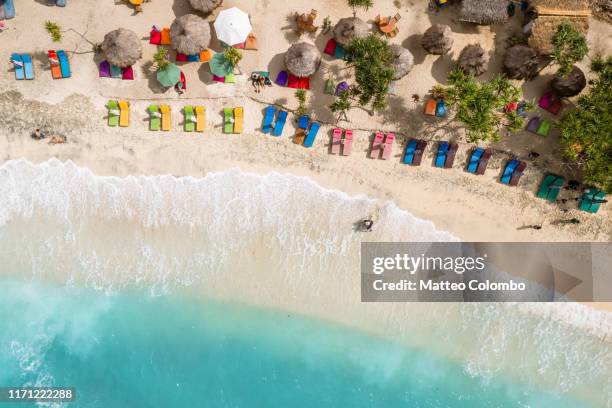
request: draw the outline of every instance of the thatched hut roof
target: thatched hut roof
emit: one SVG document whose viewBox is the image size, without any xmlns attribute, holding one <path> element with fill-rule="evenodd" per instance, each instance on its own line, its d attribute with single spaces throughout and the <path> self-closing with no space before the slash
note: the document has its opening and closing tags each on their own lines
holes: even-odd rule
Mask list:
<svg viewBox="0 0 612 408">
<path fill-rule="evenodd" d="M 216 8 L 220 6 L 223 0 L 189 0 L 190 5 L 195 9 L 201 11 L 206 14 L 210 13 Z"/>
<path fill-rule="evenodd" d="M 479 44 L 470 44 L 463 48 L 459 56 L 457 66 L 465 72 L 477 76 L 483 74 L 488 69 L 489 55 Z"/>
<path fill-rule="evenodd" d="M 542 54 L 550 54 L 552 51 L 552 38 L 557 31 L 559 24 L 565 21 L 570 22 L 577 30 L 585 35 L 588 31 L 589 26 L 590 6 L 588 0 L 532 0 L 530 4 L 535 11 L 536 17 L 531 30 L 532 33 L 529 39 L 529 45 L 537 50 Z"/>
<path fill-rule="evenodd" d="M 516 45 L 509 48 L 506 53 L 503 61 L 504 71 L 510 79 L 530 79 L 535 77 L 538 72 L 539 60 L 539 56 L 536 50 L 524 45 Z"/>
<path fill-rule="evenodd" d="M 555 77 L 551 83 L 551 88 L 558 96 L 565 97 L 569 97 L 577 95 L 585 88 L 587 83 L 586 78 L 582 70 L 576 66 L 573 66 L 571 72 L 564 78 Z"/>
<path fill-rule="evenodd" d="M 349 45 L 352 40 L 356 38 L 362 38 L 367 36 L 369 31 L 368 24 L 362 20 L 356 17 L 341 18 L 334 28 L 333 32 L 334 40 L 341 45 L 345 47 Z"/>
<path fill-rule="evenodd" d="M 447 25 L 439 24 L 435 24 L 428 29 L 427 29 L 423 35 L 421 43 L 423 47 L 428 53 L 438 55 L 446 54 L 451 48 L 453 43 L 453 39 L 451 35 L 451 28 Z"/>
<path fill-rule="evenodd" d="M 507 10 L 508 2 L 507 0 L 462 0 L 459 19 L 461 21 L 479 24 L 487 25 L 506 22 L 508 18 L 508 14 Z"/>
<path fill-rule="evenodd" d="M 557 13 L 578 12 L 589 12 L 590 8 L 589 0 L 530 0 L 530 6 L 534 8 L 539 12 L 543 10 L 547 10 L 556 11 Z"/>
<path fill-rule="evenodd" d="M 195 55 L 208 48 L 211 40 L 211 36 L 209 23 L 202 18 L 194 14 L 188 14 L 175 19 L 170 28 L 170 36 L 172 41 L 172 45 L 174 49 L 183 54 L 190 55 Z"/>
<path fill-rule="evenodd" d="M 285 54 L 285 64 L 288 71 L 292 74 L 298 77 L 308 77 L 314 74 L 319 68 L 321 61 L 321 52 L 313 45 L 306 42 L 301 42 L 292 45 Z"/>
<path fill-rule="evenodd" d="M 137 62 L 142 56 L 142 48 L 140 39 L 137 34 L 130 30 L 122 28 L 111 31 L 106 34 L 102 43 L 101 48 L 106 57 L 107 61 L 111 64 L 120 67 L 126 67 L 131 66 Z"/>
<path fill-rule="evenodd" d="M 414 63 L 414 59 L 412 53 L 407 49 L 398 44 L 394 44 L 390 46 L 393 56 L 392 68 L 393 68 L 395 74 L 393 78 L 395 80 L 399 80 L 412 70 Z"/>
</svg>

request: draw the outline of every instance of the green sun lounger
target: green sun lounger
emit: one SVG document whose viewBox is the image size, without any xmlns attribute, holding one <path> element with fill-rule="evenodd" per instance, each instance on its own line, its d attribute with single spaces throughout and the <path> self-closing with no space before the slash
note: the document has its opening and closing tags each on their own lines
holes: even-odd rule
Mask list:
<svg viewBox="0 0 612 408">
<path fill-rule="evenodd" d="M 224 133 L 230 134 L 234 132 L 234 110 L 231 108 L 224 108 Z"/>
<path fill-rule="evenodd" d="M 194 110 L 193 106 L 186 105 L 183 110 L 184 114 L 184 130 L 187 132 L 193 132 L 195 131 L 196 119 Z"/>
<path fill-rule="evenodd" d="M 559 193 L 565 182 L 565 180 L 563 177 L 553 174 L 547 174 L 544 179 L 536 196 L 551 202 L 555 202 L 557 199 Z"/>
<path fill-rule="evenodd" d="M 109 100 L 107 104 L 108 112 L 108 126 L 111 127 L 117 127 L 119 124 L 119 118 L 120 114 L 118 102 L 114 100 Z"/>
<path fill-rule="evenodd" d="M 550 121 L 543 119 L 545 120 L 542 120 L 536 132 L 539 135 L 544 136 L 548 136 L 548 135 L 550 131 L 551 125 Z"/>
<path fill-rule="evenodd" d="M 597 213 L 601 205 L 601 201 L 604 200 L 605 193 L 598 189 L 592 188 L 585 192 L 582 196 L 580 202 L 579 208 L 584 211 L 591 213 Z"/>
<path fill-rule="evenodd" d="M 148 109 L 150 116 L 150 130 L 153 131 L 160 131 L 161 125 L 161 114 L 158 105 L 149 105 Z"/>
</svg>

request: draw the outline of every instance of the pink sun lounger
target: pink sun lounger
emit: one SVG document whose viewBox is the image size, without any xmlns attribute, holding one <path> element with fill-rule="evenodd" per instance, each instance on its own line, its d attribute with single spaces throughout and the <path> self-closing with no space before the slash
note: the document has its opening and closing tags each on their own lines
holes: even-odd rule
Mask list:
<svg viewBox="0 0 612 408">
<path fill-rule="evenodd" d="M 342 151 L 342 155 L 344 156 L 349 156 L 352 150 L 352 145 L 353 131 L 351 130 L 346 130 L 344 139 L 342 141 L 343 148 Z"/>
<path fill-rule="evenodd" d="M 342 130 L 339 128 L 335 128 L 333 131 L 331 145 L 331 154 L 339 154 L 340 152 L 342 134 Z"/>
<path fill-rule="evenodd" d="M 374 140 L 373 140 L 370 152 L 370 158 L 374 159 L 378 158 L 380 154 L 381 146 L 384 137 L 382 132 L 377 132 L 375 135 Z"/>
<path fill-rule="evenodd" d="M 393 144 L 395 137 L 394 133 L 388 133 L 386 136 L 383 148 L 382 159 L 386 160 L 387 159 L 391 157 Z"/>
</svg>

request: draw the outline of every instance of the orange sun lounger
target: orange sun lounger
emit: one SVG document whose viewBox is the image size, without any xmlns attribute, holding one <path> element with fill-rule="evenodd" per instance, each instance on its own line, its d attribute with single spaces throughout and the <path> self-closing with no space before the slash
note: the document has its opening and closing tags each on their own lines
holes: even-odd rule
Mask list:
<svg viewBox="0 0 612 408">
<path fill-rule="evenodd" d="M 55 50 L 49 50 L 48 53 L 48 57 L 50 65 L 52 77 L 54 79 L 60 79 L 62 78 L 62 74 L 60 66 L 59 59 Z"/>
<path fill-rule="evenodd" d="M 169 28 L 163 28 L 161 32 L 161 45 L 171 45 L 170 30 Z"/>
</svg>

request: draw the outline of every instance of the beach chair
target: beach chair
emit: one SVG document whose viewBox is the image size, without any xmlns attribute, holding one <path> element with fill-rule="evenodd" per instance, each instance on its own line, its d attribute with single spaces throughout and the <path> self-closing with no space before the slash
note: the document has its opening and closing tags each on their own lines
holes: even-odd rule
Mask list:
<svg viewBox="0 0 612 408">
<path fill-rule="evenodd" d="M 334 54 L 335 58 L 344 60 L 346 57 L 346 52 L 344 48 L 344 47 L 337 43 L 334 52 Z"/>
<path fill-rule="evenodd" d="M 175 62 L 188 62 L 188 58 L 187 55 L 183 54 L 179 52 L 176 52 L 175 57 Z"/>
<path fill-rule="evenodd" d="M 64 0 L 56 0 L 56 6 L 63 7 L 67 6 L 66 5 L 66 2 L 68 1 Z"/>
<path fill-rule="evenodd" d="M 200 52 L 200 57 L 199 55 L 200 62 L 204 63 L 205 62 L 209 62 L 212 57 L 212 52 L 208 49 L 207 49 Z"/>
<path fill-rule="evenodd" d="M 504 184 L 509 184 L 515 169 L 519 166 L 519 161 L 515 159 L 511 159 L 507 164 L 501 177 L 500 181 Z"/>
<path fill-rule="evenodd" d="M 561 109 L 562 106 L 560 98 L 555 97 L 551 91 L 546 91 L 542 96 L 538 102 L 538 106 L 555 115 L 557 115 Z"/>
<path fill-rule="evenodd" d="M 205 108 L 202 106 L 195 106 L 194 111 L 195 111 L 196 123 L 196 132 L 204 132 L 206 123 L 205 112 Z"/>
<path fill-rule="evenodd" d="M 108 112 L 108 126 L 111 127 L 117 127 L 119 124 L 119 120 L 120 112 L 118 104 L 118 102 L 114 100 L 109 100 L 107 104 Z"/>
<path fill-rule="evenodd" d="M 481 158 L 485 151 L 484 149 L 478 147 L 473 150 L 467 165 L 467 172 L 474 174 L 477 172 L 478 166 Z"/>
<path fill-rule="evenodd" d="M 26 80 L 32 80 L 34 79 L 34 75 L 33 64 L 31 57 L 29 54 L 23 54 L 21 55 L 23 64 L 24 71 L 24 75 Z"/>
<path fill-rule="evenodd" d="M 161 128 L 161 114 L 159 110 L 159 105 L 155 105 L 151 104 L 153 105 L 149 105 L 148 109 L 150 120 L 150 125 L 149 127 L 151 131 L 159 131 Z"/>
<path fill-rule="evenodd" d="M 224 128 L 223 132 L 227 134 L 230 134 L 234 132 L 234 116 L 233 118 L 234 110 L 231 108 L 224 108 L 223 112 L 224 114 Z"/>
<path fill-rule="evenodd" d="M 134 73 L 132 65 L 121 69 L 122 71 L 122 79 L 125 80 L 134 80 Z"/>
<path fill-rule="evenodd" d="M 538 129 L 542 120 L 540 117 L 536 116 L 530 119 L 526 128 L 526 130 L 532 133 L 537 134 Z"/>
<path fill-rule="evenodd" d="M 244 49 L 247 50 L 258 50 L 258 43 L 256 35 L 252 32 L 247 36 L 247 38 L 244 45 Z"/>
<path fill-rule="evenodd" d="M 414 160 L 414 157 L 418 142 L 416 139 L 411 139 L 407 144 L 404 152 L 404 156 L 402 162 L 405 164 L 412 164 Z"/>
<path fill-rule="evenodd" d="M 170 131 L 171 129 L 171 109 L 169 105 L 160 105 L 159 109 L 161 114 L 161 130 L 164 131 Z"/>
<path fill-rule="evenodd" d="M 129 104 L 126 100 L 121 100 L 118 104 L 119 109 L 120 113 L 119 118 L 119 126 L 124 127 L 128 127 L 129 125 L 129 119 L 130 113 Z"/>
<path fill-rule="evenodd" d="M 536 133 L 541 136 L 548 136 L 549 132 L 550 132 L 551 124 L 548 120 L 543 119 L 540 123 Z"/>
<path fill-rule="evenodd" d="M 330 95 L 335 95 L 335 90 L 336 86 L 334 82 L 331 78 L 327 78 L 324 85 L 324 93 Z"/>
<path fill-rule="evenodd" d="M 262 126 L 262 131 L 264 134 L 268 134 L 271 132 L 272 128 L 272 123 L 274 119 L 274 117 L 276 113 L 276 109 L 274 106 L 270 105 L 271 106 L 267 106 L 264 110 L 264 114 Z"/>
<path fill-rule="evenodd" d="M 15 76 L 16 80 L 24 80 L 25 78 L 25 74 L 24 63 L 21 55 L 17 53 L 13 53 L 12 55 L 11 53 L 11 62 L 12 62 L 14 66 Z"/>
<path fill-rule="evenodd" d="M 57 55 L 59 62 L 62 77 L 65 78 L 69 78 L 71 75 L 70 66 L 68 58 L 66 52 L 63 50 L 57 50 Z"/>
<path fill-rule="evenodd" d="M 426 103 L 425 105 L 424 112 L 425 115 L 434 116 L 436 115 L 436 101 L 433 99 L 429 99 Z"/>
<path fill-rule="evenodd" d="M 298 118 L 298 128 L 305 129 L 303 130 L 307 129 L 310 119 L 308 115 L 303 115 Z"/>
<path fill-rule="evenodd" d="M 308 124 L 310 120 L 309 116 L 307 115 L 303 115 L 298 118 L 298 127 L 294 136 L 293 141 L 294 143 L 299 144 L 303 144 L 306 134 L 306 129 L 308 128 Z"/>
<path fill-rule="evenodd" d="M 49 50 L 47 55 L 49 60 L 52 77 L 54 79 L 61 79 L 62 77 L 62 72 L 60 66 L 59 60 L 57 54 L 55 50 Z"/>
<path fill-rule="evenodd" d="M 441 99 L 437 102 L 436 107 L 436 111 L 435 116 L 440 117 L 445 117 L 447 113 L 445 101 Z"/>
<path fill-rule="evenodd" d="M 369 157 L 373 159 L 377 159 L 379 157 L 381 149 L 381 145 L 384 139 L 384 136 L 382 132 L 376 132 L 376 133 L 372 142 L 371 149 L 370 147 Z"/>
<path fill-rule="evenodd" d="M 288 77 L 288 72 L 286 71 L 280 71 L 276 78 L 275 83 L 281 86 L 285 86 L 287 85 Z"/>
<path fill-rule="evenodd" d="M 161 45 L 161 31 L 160 31 L 154 27 L 153 27 L 151 31 L 150 32 L 149 44 L 157 45 Z"/>
<path fill-rule="evenodd" d="M 479 161 L 476 173 L 478 175 L 483 175 L 485 172 L 488 165 L 489 159 L 490 159 L 492 155 L 492 151 L 490 148 L 486 148 L 482 156 Z"/>
<path fill-rule="evenodd" d="M 444 164 L 444 168 L 452 168 L 454 163 L 455 156 L 459 146 L 458 145 L 457 143 L 452 142 L 450 143 L 449 144 L 449 148 L 447 152 L 446 157 Z"/>
<path fill-rule="evenodd" d="M 310 88 L 310 78 L 308 77 L 301 77 L 300 79 L 299 77 L 298 88 L 299 89 L 309 90 Z"/>
<path fill-rule="evenodd" d="M 517 186 L 523 173 L 527 166 L 526 162 L 520 161 L 519 162 L 519 163 L 514 171 L 508 184 L 511 186 Z"/>
<path fill-rule="evenodd" d="M 111 78 L 119 79 L 122 78 L 122 69 L 119 67 L 111 64 L 110 67 L 110 74 Z"/>
<path fill-rule="evenodd" d="M 160 35 L 160 44 L 163 45 L 170 45 L 172 44 L 170 34 L 170 29 L 168 28 L 162 28 Z"/>
<path fill-rule="evenodd" d="M 234 110 L 234 128 L 233 133 L 237 134 L 241 134 L 243 131 L 243 107 L 236 107 Z"/>
<path fill-rule="evenodd" d="M 16 14 L 14 5 L 13 0 L 3 0 L 0 4 L 0 9 L 3 9 L 4 13 L 3 19 L 10 19 L 14 18 Z M 3 7 L 1 3 L 5 3 L 3 5 Z"/>
<path fill-rule="evenodd" d="M 308 148 L 312 147 L 321 125 L 320 124 L 316 122 L 312 122 L 312 123 L 309 130 L 307 135 L 304 141 L 304 146 Z"/>
<path fill-rule="evenodd" d="M 332 133 L 331 146 L 330 150 L 331 154 L 339 154 L 340 152 L 341 143 L 342 139 L 342 129 L 338 128 L 334 128 Z"/>
<path fill-rule="evenodd" d="M 416 147 L 413 163 L 414 166 L 418 166 L 420 165 L 428 142 L 424 140 L 419 140 L 417 144 L 417 149 Z"/>
<path fill-rule="evenodd" d="M 324 49 L 324 53 L 330 55 L 330 56 L 334 56 L 337 43 L 336 42 L 333 38 L 332 38 L 328 40 Z"/>
<path fill-rule="evenodd" d="M 286 111 L 282 110 L 281 109 L 278 113 L 272 134 L 274 136 L 281 136 L 285 125 L 288 114 Z"/>
<path fill-rule="evenodd" d="M 353 130 L 346 130 L 345 133 L 344 139 L 341 141 L 342 145 L 342 155 L 345 156 L 351 155 L 350 154 L 352 150 Z"/>
<path fill-rule="evenodd" d="M 435 167 L 443 168 L 445 164 L 446 159 L 446 155 L 448 151 L 449 147 L 449 143 L 444 141 L 443 142 L 439 142 L 437 154 L 436 153 Z"/>
<path fill-rule="evenodd" d="M 394 133 L 387 133 L 385 137 L 384 143 L 382 146 L 382 160 L 386 160 L 390 158 L 392 153 L 393 144 L 395 137 Z"/>
<path fill-rule="evenodd" d="M 590 188 L 583 194 L 580 200 L 579 209 L 591 213 L 597 213 L 605 197 L 605 193 L 598 189 Z"/>
<path fill-rule="evenodd" d="M 103 78 L 107 78 L 111 77 L 111 70 L 110 63 L 107 61 L 101 61 L 99 65 L 99 77 Z"/>
<path fill-rule="evenodd" d="M 537 197 L 544 199 L 551 202 L 556 202 L 559 193 L 565 182 L 565 180 L 563 177 L 553 174 L 547 174 L 544 178 L 537 193 Z"/>
<path fill-rule="evenodd" d="M 184 131 L 187 132 L 195 132 L 196 118 L 193 106 L 187 105 L 183 107 L 184 119 Z"/>
<path fill-rule="evenodd" d="M 225 76 L 227 77 L 224 77 L 224 83 L 235 83 L 235 75 L 234 73 L 230 73 Z"/>
<path fill-rule="evenodd" d="M 299 85 L 299 79 L 297 76 L 290 74 L 289 75 L 287 83 L 287 87 L 295 89 L 298 89 Z"/>
</svg>

